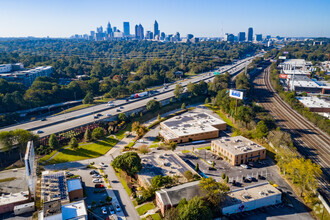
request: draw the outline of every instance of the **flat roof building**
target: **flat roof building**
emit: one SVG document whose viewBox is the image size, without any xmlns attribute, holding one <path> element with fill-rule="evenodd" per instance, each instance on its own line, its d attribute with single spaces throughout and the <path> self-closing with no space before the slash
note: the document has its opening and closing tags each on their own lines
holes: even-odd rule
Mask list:
<svg viewBox="0 0 330 220">
<path fill-rule="evenodd" d="M 224 205 L 221 212 L 225 215 L 229 215 L 243 212 L 252 210 L 263 207 L 277 204 L 282 202 L 281 199 L 281 192 L 270 184 L 266 182 L 266 183 L 259 184 L 241 189 L 234 190 L 228 193 L 224 202 Z"/>
<path fill-rule="evenodd" d="M 23 192 L 17 193 L 4 194 L 0 196 L 0 214 L 13 211 L 15 206 L 23 204 L 28 202 L 29 200 L 29 195 L 28 191 Z"/>
<path fill-rule="evenodd" d="M 63 204 L 69 202 L 69 197 L 68 190 L 65 173 L 64 171 L 54 172 L 48 171 L 44 171 L 43 173 L 42 171 L 41 186 L 41 199 L 45 202 L 52 201 L 60 199 Z"/>
<path fill-rule="evenodd" d="M 308 76 L 304 75 L 290 75 L 286 81 L 285 80 L 286 85 L 289 84 L 289 87 L 291 91 L 302 92 L 312 93 L 316 93 L 329 94 L 330 92 L 330 86 L 329 86 L 325 83 L 320 82 L 314 79 L 310 79 Z"/>
<path fill-rule="evenodd" d="M 84 197 L 83 194 L 83 189 L 82 185 L 81 180 L 80 178 L 76 178 L 74 179 L 68 179 L 67 181 L 67 185 L 70 202 L 71 201 L 79 199 L 82 199 Z"/>
<path fill-rule="evenodd" d="M 58 200 L 49 201 L 44 203 L 43 205 L 43 209 L 39 214 L 38 219 L 41 220 L 74 220 L 86 220 L 88 215 L 87 216 L 87 211 L 86 206 L 84 200 L 82 200 L 72 203 L 61 205 L 61 203 L 60 199 L 56 199 Z"/>
<path fill-rule="evenodd" d="M 199 181 L 195 181 L 191 182 L 176 186 L 169 188 L 165 188 L 158 191 L 156 191 L 156 203 L 157 205 L 160 209 L 163 216 L 164 216 L 166 210 L 171 208 L 177 206 L 180 201 L 184 198 L 188 201 L 194 197 L 197 196 L 202 196 L 202 193 L 199 187 Z"/>
<path fill-rule="evenodd" d="M 161 128 L 159 133 L 164 139 L 167 142 L 173 141 L 174 142 L 181 143 L 185 142 L 215 138 L 219 137 L 219 130 L 226 130 L 226 123 L 222 120 L 214 117 L 206 113 L 194 112 L 189 112 L 178 116 L 176 116 L 165 121 L 160 124 Z"/>
<path fill-rule="evenodd" d="M 297 97 L 298 100 L 306 107 L 311 111 L 314 112 L 330 112 L 330 100 L 329 100 L 326 98 L 319 98 L 315 96 L 309 96 L 305 97 Z"/>
<path fill-rule="evenodd" d="M 266 149 L 252 141 L 242 136 L 236 136 L 234 137 L 225 137 L 215 140 L 211 141 L 211 151 L 217 155 L 222 157 L 233 166 L 238 166 L 236 165 L 244 164 L 250 162 L 254 162 L 266 158 Z"/>
</svg>

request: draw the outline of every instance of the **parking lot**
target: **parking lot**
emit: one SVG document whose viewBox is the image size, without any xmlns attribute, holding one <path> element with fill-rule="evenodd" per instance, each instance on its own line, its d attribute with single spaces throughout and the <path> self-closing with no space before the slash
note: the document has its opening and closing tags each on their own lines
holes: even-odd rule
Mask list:
<svg viewBox="0 0 330 220">
<path fill-rule="evenodd" d="M 237 184 L 231 188 L 243 187 L 254 184 L 266 181 L 274 174 L 272 169 L 268 169 L 272 166 L 274 166 L 273 162 L 269 159 L 264 160 L 260 163 L 255 163 L 251 164 L 252 166 L 247 169 L 240 166 L 232 166 L 224 160 L 217 157 L 208 150 L 196 150 L 192 153 L 180 154 L 181 158 L 194 168 L 198 162 L 200 171 L 208 177 L 211 177 L 219 181 L 222 180 L 222 174 L 225 173 L 229 178 L 229 182 L 232 183 L 234 179 Z M 243 181 L 243 178 L 247 179 L 251 177 L 251 181 L 247 180 Z M 212 166 L 214 160 L 214 169 Z"/>
<path fill-rule="evenodd" d="M 114 194 L 111 189 L 107 188 L 106 183 L 105 183 L 103 178 L 93 178 L 93 176 L 91 173 L 92 170 L 96 170 L 101 176 L 103 174 L 98 170 L 100 169 L 75 169 L 73 170 L 69 171 L 75 175 L 80 175 L 84 184 L 87 195 L 86 202 L 87 207 L 91 208 L 92 206 L 91 219 L 104 219 L 110 215 L 111 215 L 110 210 L 110 206 L 108 205 L 101 205 L 101 201 L 106 202 L 106 197 L 110 195 L 112 197 L 112 201 L 113 207 L 114 209 L 116 208 L 116 204 L 119 204 L 115 195 Z M 117 212 L 114 210 L 114 211 L 117 216 L 118 214 L 118 217 L 123 217 L 123 213 L 121 210 Z M 96 188 L 95 185 L 97 184 L 101 184 L 105 187 L 100 188 Z M 99 179 L 103 182 L 99 183 L 95 183 L 92 181 L 97 179 Z M 102 207 L 106 208 L 107 215 L 102 212 Z M 94 207 L 96 206 L 92 203 L 96 203 L 98 207 Z"/>
</svg>

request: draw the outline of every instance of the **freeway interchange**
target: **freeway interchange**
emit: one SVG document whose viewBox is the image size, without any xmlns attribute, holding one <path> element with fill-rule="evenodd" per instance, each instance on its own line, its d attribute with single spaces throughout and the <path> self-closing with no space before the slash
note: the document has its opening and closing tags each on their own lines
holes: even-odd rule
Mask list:
<svg viewBox="0 0 330 220">
<path fill-rule="evenodd" d="M 184 88 L 189 82 L 193 83 L 197 83 L 200 81 L 210 82 L 214 78 L 213 71 L 211 72 L 201 73 L 196 76 L 168 85 L 167 89 L 163 88 L 152 90 L 152 94 L 148 97 L 127 100 L 125 99 L 118 99 L 114 101 L 114 106 L 107 106 L 104 104 L 97 105 L 79 110 L 55 116 L 47 117 L 45 121 L 37 120 L 20 124 L 18 124 L 1 129 L 0 131 L 6 131 L 18 129 L 25 129 L 36 133 L 39 129 L 43 131 L 38 135 L 41 137 L 49 136 L 50 134 L 62 132 L 97 121 L 109 118 L 108 114 L 113 117 L 123 112 L 128 112 L 145 106 L 148 101 L 152 99 L 156 99 L 160 101 L 174 97 L 173 91 L 177 83 L 181 84 Z M 223 66 L 217 69 L 221 74 L 227 72 L 231 75 L 234 75 L 244 69 L 247 64 L 251 62 L 255 58 L 263 55 L 259 53 L 257 55 L 240 60 L 236 64 Z M 96 113 L 100 115 L 96 120 L 95 117 Z"/>
</svg>

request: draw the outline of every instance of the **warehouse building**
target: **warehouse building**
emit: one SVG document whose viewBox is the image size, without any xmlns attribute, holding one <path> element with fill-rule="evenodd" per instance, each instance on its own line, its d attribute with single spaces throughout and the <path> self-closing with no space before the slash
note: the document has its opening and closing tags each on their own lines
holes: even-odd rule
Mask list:
<svg viewBox="0 0 330 220">
<path fill-rule="evenodd" d="M 242 136 L 236 136 L 234 137 L 225 137 L 215 140 L 211 141 L 211 150 L 213 153 L 222 157 L 228 162 L 232 165 L 235 166 L 246 163 L 250 162 L 254 162 L 266 158 L 266 149 L 252 141 Z"/>
<path fill-rule="evenodd" d="M 241 189 L 234 190 L 228 193 L 223 205 L 222 211 L 223 215 L 228 215 L 240 213 L 245 211 L 249 211 L 263 207 L 269 206 L 281 203 L 281 192 L 270 184 L 268 182 L 248 187 Z"/>
<path fill-rule="evenodd" d="M 81 180 L 80 178 L 77 178 L 73 179 L 69 179 L 67 180 L 68 192 L 70 201 L 79 200 L 77 199 L 82 199 L 84 197 L 83 193 L 83 189 L 82 185 Z"/>
<path fill-rule="evenodd" d="M 84 220 L 88 219 L 87 209 L 86 208 L 85 202 L 82 200 L 73 203 L 65 204 L 63 205 L 59 199 L 57 200 L 49 201 L 44 203 L 43 205 L 43 209 L 40 213 L 39 211 L 38 219 L 41 220 Z"/>
<path fill-rule="evenodd" d="M 161 128 L 159 135 L 164 138 L 165 142 L 169 142 L 171 141 L 179 143 L 188 142 L 207 139 L 215 138 L 219 137 L 219 130 L 226 130 L 226 123 L 222 120 L 214 117 L 206 113 L 194 112 L 190 112 L 169 119 L 165 121 L 160 124 Z"/>
<path fill-rule="evenodd" d="M 298 100 L 306 107 L 312 112 L 330 112 L 330 102 L 329 98 L 325 97 L 326 98 L 321 98 L 314 96 L 309 96 L 305 97 L 297 97 Z"/>
<path fill-rule="evenodd" d="M 194 181 L 187 183 L 183 184 L 169 188 L 165 188 L 158 191 L 156 191 L 156 203 L 160 210 L 163 216 L 164 216 L 166 210 L 170 209 L 172 207 L 176 207 L 179 203 L 184 198 L 188 201 L 194 197 L 197 196 L 202 196 L 202 193 L 199 187 L 199 181 Z"/>
</svg>

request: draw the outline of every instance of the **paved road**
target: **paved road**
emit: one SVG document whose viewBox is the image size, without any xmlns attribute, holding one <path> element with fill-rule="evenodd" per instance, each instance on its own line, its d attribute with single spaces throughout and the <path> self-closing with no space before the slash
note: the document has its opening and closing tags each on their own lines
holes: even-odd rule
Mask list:
<svg viewBox="0 0 330 220">
<path fill-rule="evenodd" d="M 47 136 L 51 134 L 67 130 L 90 123 L 94 121 L 93 112 L 100 112 L 103 116 L 96 120 L 102 120 L 107 118 L 106 114 L 111 114 L 113 116 L 118 115 L 120 112 L 117 112 L 118 107 L 109 107 L 104 104 L 100 104 L 95 106 L 56 116 L 48 117 L 46 121 L 42 121 L 38 120 L 27 123 L 15 125 L 1 129 L 0 131 L 9 130 L 13 130 L 19 128 L 36 132 L 37 130 L 41 130 L 45 133 L 40 134 L 39 137 Z M 123 109 L 120 109 L 121 112 L 125 112 L 145 106 L 148 101 L 154 97 L 151 97 L 138 100 L 131 100 L 127 103 L 126 100 L 118 100 L 114 101 L 115 106 L 123 105 Z M 254 58 L 262 55 L 258 54 L 258 55 L 241 60 L 233 65 L 227 65 L 220 68 L 218 70 L 221 74 L 227 71 L 231 74 L 235 74 L 241 70 L 245 67 L 246 62 L 250 62 Z M 190 82 L 194 83 L 203 80 L 207 82 L 214 78 L 213 72 L 207 72 L 179 82 L 182 86 L 186 86 Z M 163 100 L 168 99 L 174 96 L 173 91 L 175 84 L 171 84 L 165 91 L 163 88 L 154 90 L 153 91 L 155 95 L 159 101 Z"/>
</svg>

